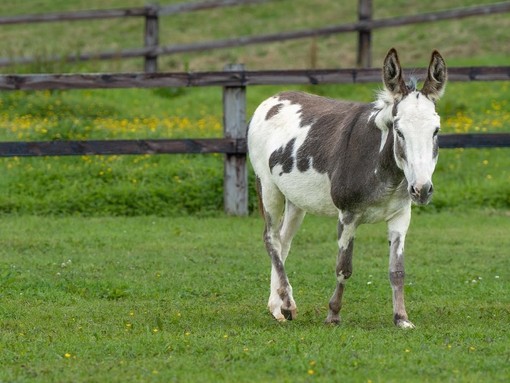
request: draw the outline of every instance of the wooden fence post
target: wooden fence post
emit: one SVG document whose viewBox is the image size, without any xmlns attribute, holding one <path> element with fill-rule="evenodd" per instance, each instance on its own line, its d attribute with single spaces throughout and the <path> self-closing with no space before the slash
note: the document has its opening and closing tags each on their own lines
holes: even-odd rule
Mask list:
<svg viewBox="0 0 510 383">
<path fill-rule="evenodd" d="M 159 5 L 155 4 L 150 4 L 145 7 L 146 12 L 145 17 L 145 23 L 144 46 L 147 48 L 157 48 L 159 43 Z M 157 62 L 158 58 L 157 54 L 152 53 L 145 55 L 144 65 L 144 69 L 146 73 L 153 73 L 157 72 Z"/>
<path fill-rule="evenodd" d="M 246 154 L 226 154 L 224 164 L 224 207 L 225 213 L 233 215 L 242 216 L 248 214 L 248 194 L 247 159 Z M 246 138 L 247 129 L 246 122 L 246 86 L 227 86 L 223 88 L 224 138 L 242 139 Z M 244 71 L 244 64 L 231 64 L 224 67 L 224 71 Z"/>
<path fill-rule="evenodd" d="M 371 29 L 363 29 L 358 32 L 358 47 L 357 66 L 364 68 L 371 68 Z M 359 0 L 358 7 L 358 19 L 360 22 L 372 20 L 372 0 Z"/>
</svg>

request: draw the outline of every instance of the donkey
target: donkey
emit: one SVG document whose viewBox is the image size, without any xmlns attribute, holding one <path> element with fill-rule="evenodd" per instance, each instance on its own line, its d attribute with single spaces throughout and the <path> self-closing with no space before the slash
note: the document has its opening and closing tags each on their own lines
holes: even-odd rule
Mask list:
<svg viewBox="0 0 510 383">
<path fill-rule="evenodd" d="M 343 293 L 347 279 L 353 274 L 352 259 L 355 231 L 360 224 L 387 221 L 389 248 L 389 279 L 393 294 L 393 318 L 395 325 L 401 328 L 415 328 L 407 315 L 404 303 L 404 243 L 411 217 L 412 202 L 423 206 L 429 202 L 433 193 L 432 177 L 438 158 L 438 146 L 437 135 L 440 129 L 440 118 L 435 109 L 435 102 L 444 94 L 447 78 L 446 63 L 436 50 L 432 53 L 426 79 L 421 90 L 417 90 L 416 79 L 406 84 L 396 50 L 391 48 L 385 59 L 382 70 L 384 88 L 372 104 L 339 101 L 301 92 L 282 92 L 262 102 L 254 113 L 248 128 L 248 146 L 250 159 L 257 178 L 257 187 L 265 223 L 264 242 L 272 264 L 268 307 L 274 318 L 280 321 L 295 319 L 297 307 L 284 265 L 294 236 L 307 212 L 338 217 L 338 255 L 336 265 L 336 287 L 329 302 L 329 310 L 325 323 L 339 324 Z"/>
</svg>

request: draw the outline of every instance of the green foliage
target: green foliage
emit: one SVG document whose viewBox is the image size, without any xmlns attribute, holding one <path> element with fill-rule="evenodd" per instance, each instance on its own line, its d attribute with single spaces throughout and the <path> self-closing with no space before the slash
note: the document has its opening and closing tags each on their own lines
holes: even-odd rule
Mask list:
<svg viewBox="0 0 510 383">
<path fill-rule="evenodd" d="M 144 20 L 140 16 L 99 20 L 8 25 L 3 27 L 0 47 L 1 57 L 38 57 L 38 63 L 31 65 L 18 65 L 5 69 L 11 73 L 57 72 L 110 72 L 143 70 L 143 58 L 113 61 L 93 60 L 77 63 L 44 63 L 44 58 L 107 51 L 118 51 L 141 47 L 143 40 Z M 322 0 L 315 2 L 304 0 L 277 0 L 255 5 L 222 8 L 160 17 L 160 45 L 165 46 L 230 38 L 292 31 L 353 23 L 357 17 L 357 1 Z M 504 65 L 508 62 L 509 46 L 506 32 L 510 26 L 508 13 L 490 16 L 479 16 L 463 19 L 378 29 L 372 33 L 374 66 L 381 61 L 391 45 L 407 53 L 406 65 L 412 66 L 423 65 L 423 54 L 439 48 L 454 65 Z M 184 71 L 221 70 L 226 63 L 243 62 L 250 70 L 283 68 L 296 69 L 314 65 L 318 68 L 348 68 L 356 65 L 356 33 L 308 38 L 273 44 L 260 44 L 230 49 L 220 49 L 203 53 L 185 53 L 162 56 L 158 63 L 159 71 Z M 55 1 L 25 0 L 21 2 L 0 2 L 0 13 L 4 16 L 78 10 L 142 7 L 147 4 L 147 0 L 111 0 L 107 1 L 93 0 Z M 373 2 L 373 18 L 376 20 L 483 4 L 494 4 L 494 0 L 444 0 L 414 1 L 391 0 Z M 159 4 L 163 6 L 182 2 L 182 0 L 160 0 Z"/>
<path fill-rule="evenodd" d="M 63 215 L 152 215 L 213 214 L 223 208 L 223 155 L 158 155 L 152 156 L 88 156 L 68 158 L 5 158 L 0 160 L 3 175 L 0 182 L 3 192 L 0 196 L 0 212 Z M 168 90 L 139 90 L 31 92 L 12 92 L 0 94 L 1 122 L 0 139 L 7 141 L 28 140 L 93 139 L 200 138 L 221 137 L 222 133 L 220 89 L 186 89 L 185 93 Z M 510 160 L 509 149 L 456 149 L 442 150 L 434 179 L 436 191 L 432 204 L 418 210 L 429 211 L 474 206 L 510 209 Z M 507 106 L 508 83 L 452 84 L 438 106 L 442 119 L 442 132 L 449 133 L 505 132 L 510 131 L 510 115 Z M 377 84 L 362 85 L 307 87 L 292 87 L 333 97 L 363 101 L 371 101 Z M 273 87 L 253 87 L 248 90 L 248 115 L 252 113 L 258 102 L 282 89 Z M 250 211 L 256 211 L 256 201 L 253 172 L 250 172 Z"/>
<path fill-rule="evenodd" d="M 355 246 L 354 273 L 346 286 L 341 326 L 324 326 L 328 301 L 335 284 L 336 220 L 308 216 L 296 238 L 286 266 L 298 306 L 298 320 L 277 324 L 266 309 L 269 286 L 270 264 L 261 239 L 262 225 L 261 218 L 193 217 L 62 217 L 4 216 L 0 222 L 0 327 L 3 335 L 0 344 L 0 381 L 39 382 L 72 381 L 121 381 L 266 382 L 277 378 L 282 381 L 433 382 L 506 381 L 509 375 L 508 354 L 510 315 L 508 284 L 510 278 L 508 216 L 481 210 L 415 215 L 406 244 L 406 307 L 417 328 L 411 331 L 398 330 L 392 323 L 391 290 L 387 277 L 387 249 L 385 225 L 361 226 Z"/>
<path fill-rule="evenodd" d="M 222 156 L 212 155 L 208 156 L 177 155 L 173 156 L 107 156 L 68 158 L 56 158 L 8 159 L 4 161 L 10 181 L 8 192 L 0 196 L 0 204 L 4 212 L 17 213 L 63 215 L 71 214 L 92 215 L 148 215 L 209 214 L 221 210 L 223 203 L 222 191 L 223 179 Z"/>
<path fill-rule="evenodd" d="M 465 207 L 474 206 L 506 209 L 510 208 L 510 149 L 465 149 L 445 150 L 441 153 L 441 157 L 435 175 L 436 192 L 433 199 L 432 206 L 438 209 L 452 207 Z"/>
</svg>

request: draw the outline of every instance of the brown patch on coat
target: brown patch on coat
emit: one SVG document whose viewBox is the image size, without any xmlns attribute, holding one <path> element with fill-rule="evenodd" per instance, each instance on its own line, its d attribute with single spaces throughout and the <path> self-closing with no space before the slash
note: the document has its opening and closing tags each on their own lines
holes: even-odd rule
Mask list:
<svg viewBox="0 0 510 383">
<path fill-rule="evenodd" d="M 282 167 L 282 172 L 279 174 L 281 175 L 284 173 L 289 173 L 292 171 L 294 164 L 294 159 L 293 155 L 294 145 L 296 138 L 290 140 L 286 145 L 281 147 L 273 152 L 270 156 L 269 161 L 269 167 L 271 172 L 276 165 L 280 164 Z"/>
<path fill-rule="evenodd" d="M 265 120 L 269 120 L 270 119 L 279 113 L 283 106 L 283 104 L 281 103 L 279 103 L 270 108 L 270 109 L 266 115 Z"/>
</svg>

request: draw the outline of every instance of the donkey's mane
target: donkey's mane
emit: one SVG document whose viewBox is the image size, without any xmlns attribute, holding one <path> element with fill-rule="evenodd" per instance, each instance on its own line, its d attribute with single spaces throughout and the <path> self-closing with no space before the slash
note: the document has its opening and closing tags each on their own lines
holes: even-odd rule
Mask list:
<svg viewBox="0 0 510 383">
<path fill-rule="evenodd" d="M 377 94 L 376 100 L 372 103 L 373 107 L 373 111 L 370 117 L 374 117 L 374 121 L 377 127 L 382 131 L 387 131 L 389 125 L 391 125 L 393 120 L 393 109 L 396 101 L 391 93 L 388 89 L 384 88 L 384 89 L 378 91 Z"/>
<path fill-rule="evenodd" d="M 378 128 L 383 131 L 387 130 L 389 126 L 392 126 L 393 122 L 393 110 L 395 106 L 401 99 L 395 99 L 394 95 L 385 87 L 385 88 L 377 92 L 376 96 L 376 100 L 372 103 L 374 111 L 371 116 L 375 116 L 374 121 Z M 417 87 L 418 79 L 412 76 L 406 85 L 406 89 L 408 93 L 412 92 L 417 91 Z"/>
<path fill-rule="evenodd" d="M 409 92 L 417 91 L 417 88 L 418 78 L 414 76 L 411 76 L 409 80 L 406 85 Z"/>
</svg>

